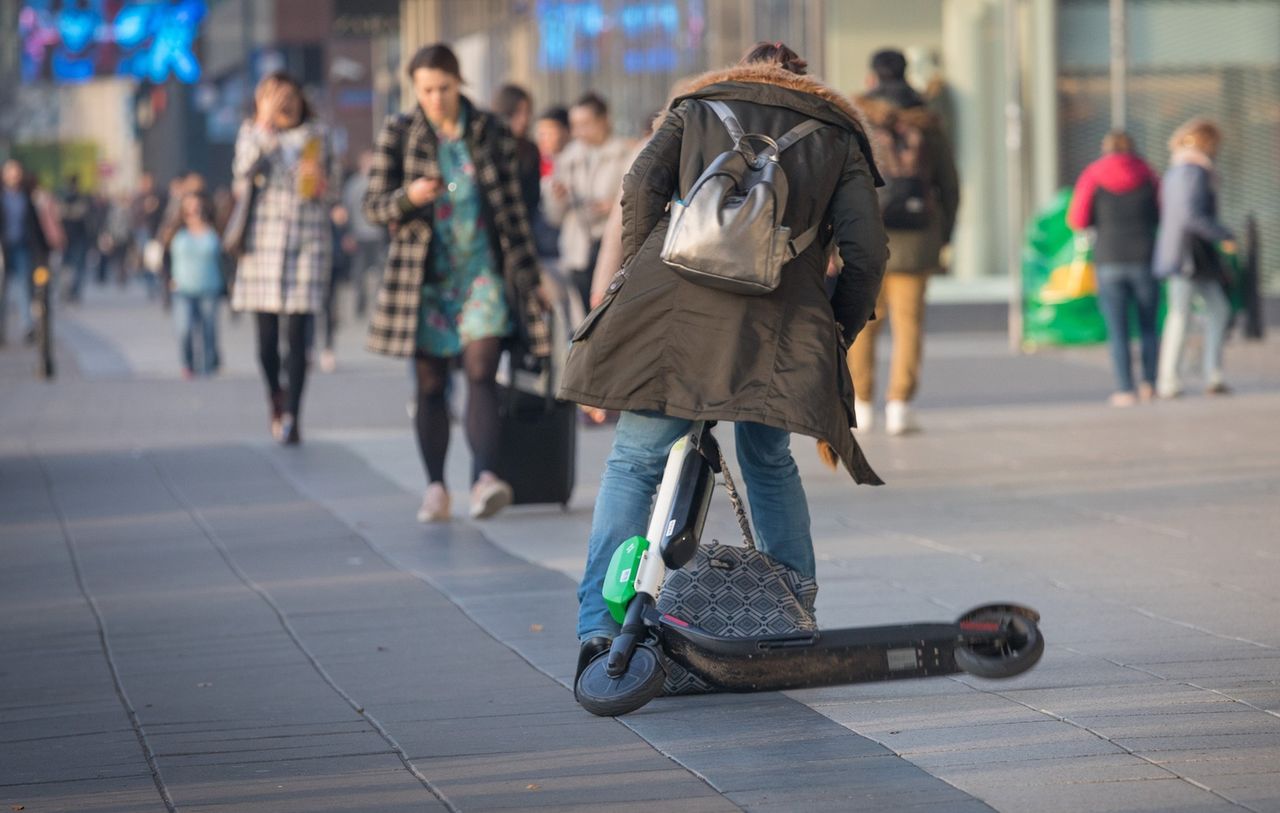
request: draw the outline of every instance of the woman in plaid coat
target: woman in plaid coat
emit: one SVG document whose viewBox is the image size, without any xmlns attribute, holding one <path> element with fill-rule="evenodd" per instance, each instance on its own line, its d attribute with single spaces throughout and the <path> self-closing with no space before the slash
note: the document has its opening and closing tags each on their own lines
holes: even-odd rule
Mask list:
<svg viewBox="0 0 1280 813">
<path fill-rule="evenodd" d="M 322 309 L 331 268 L 330 197 L 328 179 L 332 157 L 325 128 L 313 121 L 300 84 L 286 73 L 276 73 L 264 78 L 255 91 L 255 117 L 243 124 L 237 138 L 232 176 L 245 187 L 255 183 L 257 190 L 247 230 L 245 248 L 237 267 L 231 305 L 237 310 L 256 314 L 259 358 L 268 392 L 272 431 L 276 439 L 291 445 L 300 443 L 299 413 L 306 372 L 306 353 L 315 313 Z M 281 387 L 279 345 L 282 324 L 289 345 L 286 360 L 287 392 Z"/>
<path fill-rule="evenodd" d="M 478 109 L 460 93 L 461 77 L 457 58 L 447 46 L 439 44 L 421 48 L 406 66 L 418 103 L 413 112 L 389 118 L 379 135 L 363 208 L 369 222 L 388 225 L 394 231 L 388 262 L 370 326 L 368 348 L 376 353 L 414 357 L 417 388 L 416 431 L 429 483 L 417 518 L 423 522 L 447 520 L 451 516 L 449 495 L 444 482 L 444 462 L 450 434 L 445 388 L 452 360 L 459 359 L 469 385 L 464 427 L 473 456 L 472 518 L 490 517 L 512 501 L 512 489 L 496 475 L 499 432 L 497 371 L 503 340 L 514 336 L 526 354 L 545 359 L 550 350 L 531 231 L 519 184 L 516 140 L 496 116 Z"/>
</svg>

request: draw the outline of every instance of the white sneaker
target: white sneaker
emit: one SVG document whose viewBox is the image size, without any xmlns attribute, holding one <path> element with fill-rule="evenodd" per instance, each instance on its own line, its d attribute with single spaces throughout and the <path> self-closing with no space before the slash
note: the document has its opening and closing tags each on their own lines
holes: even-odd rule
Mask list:
<svg viewBox="0 0 1280 813">
<path fill-rule="evenodd" d="M 889 401 L 886 405 L 886 430 L 888 434 L 897 436 L 922 431 L 908 403 L 903 401 Z"/>
<path fill-rule="evenodd" d="M 486 471 L 481 473 L 472 489 L 470 516 L 474 519 L 483 519 L 491 517 L 513 502 L 513 491 L 510 485 L 490 472 Z"/>
<path fill-rule="evenodd" d="M 854 398 L 854 413 L 857 431 L 864 432 L 871 430 L 874 426 L 875 420 L 874 402 Z"/>
<path fill-rule="evenodd" d="M 333 351 L 328 349 L 323 349 L 320 354 L 319 363 L 320 370 L 324 373 L 328 374 L 336 371 L 336 357 Z"/>
<path fill-rule="evenodd" d="M 449 493 L 441 483 L 431 483 L 427 488 L 421 505 L 417 513 L 417 520 L 421 523 L 443 522 L 451 519 L 451 502 Z"/>
</svg>

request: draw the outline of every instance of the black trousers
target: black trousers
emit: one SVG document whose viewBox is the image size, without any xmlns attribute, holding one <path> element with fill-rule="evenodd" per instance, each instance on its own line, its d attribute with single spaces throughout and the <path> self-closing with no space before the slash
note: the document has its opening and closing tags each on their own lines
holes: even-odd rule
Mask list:
<svg viewBox="0 0 1280 813">
<path fill-rule="evenodd" d="M 300 413 L 300 407 L 307 369 L 307 350 L 314 323 L 314 314 L 284 314 L 257 312 L 256 319 L 259 361 L 270 398 L 283 391 L 280 379 L 281 366 L 280 347 L 281 322 L 283 322 L 288 348 L 284 363 L 288 387 L 284 404 L 284 411 L 297 417 Z"/>
</svg>

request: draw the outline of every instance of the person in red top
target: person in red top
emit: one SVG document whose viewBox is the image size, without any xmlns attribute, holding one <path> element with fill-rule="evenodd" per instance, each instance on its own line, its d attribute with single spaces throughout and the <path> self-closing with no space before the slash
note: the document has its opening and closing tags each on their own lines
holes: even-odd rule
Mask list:
<svg viewBox="0 0 1280 813">
<path fill-rule="evenodd" d="M 1119 389 L 1109 398 L 1112 406 L 1127 407 L 1154 397 L 1159 343 L 1156 329 L 1159 287 L 1151 268 L 1155 236 L 1159 221 L 1158 178 L 1148 164 L 1134 152 L 1132 141 L 1125 132 L 1112 131 L 1102 141 L 1102 157 L 1087 166 L 1078 179 L 1067 215 L 1067 223 L 1075 230 L 1095 229 L 1094 258 L 1097 274 L 1099 303 L 1107 326 L 1112 363 Z M 1131 304 L 1136 311 L 1141 350 L 1141 383 L 1135 388 L 1131 362 L 1129 320 Z"/>
</svg>

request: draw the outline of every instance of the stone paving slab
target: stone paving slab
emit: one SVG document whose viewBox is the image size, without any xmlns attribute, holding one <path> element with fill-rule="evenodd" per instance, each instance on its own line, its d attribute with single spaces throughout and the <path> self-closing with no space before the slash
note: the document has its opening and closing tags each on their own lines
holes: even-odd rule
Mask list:
<svg viewBox="0 0 1280 813">
<path fill-rule="evenodd" d="M 737 803 L 751 809 L 847 809 L 851 799 L 875 800 L 878 809 L 895 810 L 930 803 L 966 809 L 986 809 L 974 800 L 907 764 L 884 748 L 773 692 L 759 695 L 659 699 L 623 719 L 628 727 Z M 390 563 L 439 587 L 472 618 L 529 662 L 566 684 L 565 698 L 576 647 L 571 633 L 573 605 L 563 600 L 573 592 L 572 580 L 509 555 L 463 524 L 416 528 L 401 491 L 384 480 L 380 489 L 369 487 L 382 479 L 340 447 L 314 444 L 299 456 L 270 455 L 273 461 L 308 495 L 326 505 L 354 528 L 360 528 L 370 542 Z M 817 762 L 826 765 L 823 782 L 798 780 L 793 768 Z M 878 758 L 879 769 L 851 773 L 849 763 L 872 755 Z M 784 803 L 776 790 L 795 789 L 796 798 Z M 366 487 L 353 494 L 349 482 L 364 482 Z M 546 635 L 547 626 L 566 631 L 558 635 Z M 507 588 L 518 588 L 519 600 L 512 599 Z M 530 633 L 532 619 L 541 632 Z"/>
<path fill-rule="evenodd" d="M 821 617 L 827 626 L 947 617 L 990 597 L 1027 600 L 1044 613 L 1050 653 L 1035 673 L 1013 682 L 931 679 L 789 693 L 781 697 L 837 731 L 866 734 L 865 743 L 908 730 L 925 753 L 903 760 L 889 748 L 848 762 L 927 766 L 953 795 L 836 797 L 815 778 L 814 797 L 750 789 L 723 797 L 706 786 L 684 809 L 791 808 L 825 800 L 838 809 L 1280 810 L 1276 497 L 1280 494 L 1276 344 L 1230 346 L 1228 364 L 1238 397 L 1212 401 L 1197 396 L 1136 410 L 1107 410 L 1106 352 L 1096 347 L 1010 359 L 998 337 L 931 338 L 920 405 L 927 431 L 910 439 L 862 436 L 869 455 L 891 486 L 850 492 L 847 478 L 821 469 L 808 442 L 794 444 L 815 518 Z M 133 572 L 154 558 L 168 569 L 199 570 L 201 560 L 170 554 L 202 544 L 203 532 L 163 488 L 133 499 L 119 481 L 165 449 L 165 481 L 194 497 L 206 495 L 199 510 L 241 566 L 250 569 L 341 683 L 367 686 L 381 705 L 379 720 L 416 731 L 434 721 L 484 714 L 496 731 L 502 718 L 528 717 L 519 703 L 442 691 L 432 704 L 396 675 L 429 673 L 430 625 L 387 623 L 388 642 L 361 646 L 388 607 L 402 603 L 410 617 L 449 610 L 446 592 L 465 597 L 464 620 L 499 638 L 498 651 L 469 654 L 491 668 L 513 649 L 545 678 L 537 702 L 573 713 L 564 686 L 573 661 L 571 591 L 541 574 L 530 585 L 501 563 L 495 582 L 507 595 L 489 595 L 470 533 L 454 534 L 449 545 L 432 543 L 431 560 L 457 573 L 442 583 L 421 567 L 406 567 L 445 604 L 422 600 L 407 581 L 369 574 L 368 553 L 346 554 L 361 539 L 413 553 L 423 531 L 411 523 L 422 481 L 403 407 L 410 390 L 403 363 L 363 362 L 352 344 L 339 357 L 353 360 L 336 376 L 314 376 L 308 390 L 307 447 L 287 457 L 323 492 L 322 500 L 297 495 L 293 485 L 245 454 L 244 440 L 265 440 L 265 417 L 244 323 L 229 332 L 230 374 L 216 381 L 178 382 L 168 323 L 124 299 L 69 315 L 107 352 L 60 348 L 61 376 L 53 385 L 32 382 L 26 357 L 15 347 L 0 351 L 0 547 L 23 551 L 15 568 L 0 568 L 0 643 L 36 651 L 48 641 L 62 659 L 93 639 L 68 570 L 60 528 L 49 520 L 41 466 L 62 466 L 69 529 L 82 544 L 127 680 L 187 679 L 220 663 L 263 664 L 268 674 L 293 662 L 270 655 L 281 649 L 278 627 L 219 599 L 234 579 L 211 589 L 217 615 L 236 623 L 186 617 L 180 598 L 204 599 L 204 589 L 186 580 L 165 591 Z M 342 759 L 248 762 L 228 783 L 208 772 L 235 766 L 206 765 L 180 777 L 184 798 L 213 809 L 239 809 L 228 801 L 233 788 L 270 810 L 295 798 L 341 810 L 348 789 L 382 787 L 359 809 L 402 809 L 422 786 L 397 763 L 384 771 L 376 758 L 342 774 Z M 585 529 L 609 432 L 582 432 L 579 483 L 571 509 L 514 509 L 483 526 L 483 536 L 522 563 L 574 580 L 580 572 Z M 300 707 L 205 706 L 205 714 L 147 726 L 185 749 L 204 738 L 250 740 L 275 727 L 302 743 L 351 710 L 299 719 Z M 33 738 L 120 731 L 124 718 L 112 693 L 89 693 L 80 702 L 0 704 L 0 747 Z M 1091 736 L 1118 751 L 1056 758 L 1057 738 L 971 763 L 937 747 L 965 748 L 954 731 L 1013 725 L 1041 714 L 1050 725 Z M 522 758 L 501 793 L 484 796 L 492 755 L 473 757 L 455 787 L 486 805 L 523 804 L 539 771 L 573 769 L 573 758 Z M 717 699 L 662 700 L 644 711 L 650 721 L 673 717 L 674 708 L 709 732 L 724 730 L 724 707 Z M 105 780 L 22 787 L 54 788 L 40 798 L 76 810 L 66 800 L 109 799 L 83 791 Z M 366 460 L 381 479 L 310 453 L 335 442 Z M 732 541 L 737 536 L 723 500 L 716 501 L 707 532 Z M 139 783 L 149 803 L 113 809 L 154 809 L 155 787 L 142 767 L 125 780 Z M 465 483 L 466 444 L 454 443 L 449 477 Z M 200 696 L 214 687 L 153 685 L 166 696 Z M 161 657 L 170 646 L 192 658 L 193 669 L 169 668 Z M 571 792 L 553 798 L 555 809 L 575 809 Z M 841 742 L 839 736 L 804 740 L 816 749 Z M 288 545 L 303 527 L 315 546 Z M 616 777 L 627 759 L 597 766 Z M 622 756 L 653 752 L 642 739 Z M 893 705 L 911 727 L 893 728 Z M 669 760 L 654 763 L 657 774 L 671 769 Z"/>
</svg>

